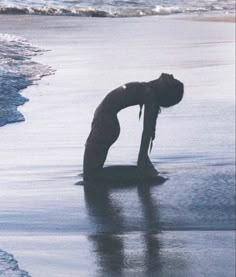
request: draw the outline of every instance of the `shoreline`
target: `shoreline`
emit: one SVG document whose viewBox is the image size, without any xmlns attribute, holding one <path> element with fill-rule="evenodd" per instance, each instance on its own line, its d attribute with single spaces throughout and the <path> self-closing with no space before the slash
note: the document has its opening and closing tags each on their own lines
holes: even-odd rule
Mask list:
<svg viewBox="0 0 236 277">
<path fill-rule="evenodd" d="M 180 18 L 178 19 L 187 20 L 197 21 L 214 22 L 218 22 L 231 23 L 235 23 L 236 21 L 236 16 L 234 15 L 223 15 L 219 14 L 217 15 L 206 15 L 203 14 L 199 15 L 193 15 L 195 16 L 186 15 L 185 18 Z M 177 17 L 176 18 L 177 20 Z"/>
<path fill-rule="evenodd" d="M 207 13 L 200 12 L 202 13 L 186 13 L 168 14 L 156 15 L 158 14 L 139 16 L 127 16 L 121 17 L 123 16 L 111 17 L 97 17 L 83 16 L 63 15 L 41 14 L 8 14 L 0 13 L 0 16 L 13 17 L 34 17 L 65 18 L 85 19 L 106 20 L 121 20 L 153 18 L 166 19 L 175 19 L 192 20 L 220 22 L 235 23 L 236 21 L 236 14 L 230 13 L 229 14 L 223 13 L 213 13 L 205 12 Z"/>
</svg>

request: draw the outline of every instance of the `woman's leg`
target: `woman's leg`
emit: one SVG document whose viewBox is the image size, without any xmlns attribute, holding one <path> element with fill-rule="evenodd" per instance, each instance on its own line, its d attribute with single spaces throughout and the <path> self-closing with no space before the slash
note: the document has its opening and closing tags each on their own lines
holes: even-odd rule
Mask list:
<svg viewBox="0 0 236 277">
<path fill-rule="evenodd" d="M 92 129 L 88 138 L 85 150 L 83 167 L 84 173 L 84 180 L 100 180 L 104 178 L 103 168 L 110 146 L 116 141 L 119 136 L 120 130 L 119 122 L 116 116 L 114 116 L 103 114 L 102 118 L 93 121 Z"/>
<path fill-rule="evenodd" d="M 96 143 L 87 143 L 85 150 L 84 157 L 83 167 L 83 171 L 84 181 L 88 180 L 97 179 L 101 172 L 107 156 L 110 145 L 104 145 Z"/>
</svg>

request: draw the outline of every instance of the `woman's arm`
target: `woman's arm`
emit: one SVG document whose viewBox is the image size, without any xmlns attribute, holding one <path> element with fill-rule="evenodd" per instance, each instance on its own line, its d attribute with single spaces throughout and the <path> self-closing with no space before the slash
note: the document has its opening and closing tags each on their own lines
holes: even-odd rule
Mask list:
<svg viewBox="0 0 236 277">
<path fill-rule="evenodd" d="M 144 117 L 143 130 L 140 148 L 138 158 L 138 166 L 146 171 L 150 171 L 150 170 L 156 173 L 157 173 L 152 164 L 149 158 L 148 153 L 148 152 L 150 145 L 155 137 L 155 133 L 156 121 L 159 111 L 159 107 L 154 99 L 150 98 L 148 102 L 145 105 Z"/>
</svg>

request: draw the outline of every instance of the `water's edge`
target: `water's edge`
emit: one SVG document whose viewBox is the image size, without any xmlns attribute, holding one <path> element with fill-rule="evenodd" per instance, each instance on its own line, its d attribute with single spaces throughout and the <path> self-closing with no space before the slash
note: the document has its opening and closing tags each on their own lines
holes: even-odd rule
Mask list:
<svg viewBox="0 0 236 277">
<path fill-rule="evenodd" d="M 10 254 L 0 249 L 0 275 L 3 277 L 11 276 L 20 277 L 30 277 L 29 273 L 19 268 L 18 262 L 17 261 L 12 254 Z"/>
<path fill-rule="evenodd" d="M 51 66 L 43 65 L 32 60 L 34 56 L 42 54 L 44 50 L 34 46 L 24 39 L 16 36 L 0 33 L 0 104 L 0 126 L 3 126 L 9 123 L 19 122 L 25 120 L 24 116 L 16 108 L 29 100 L 21 95 L 22 90 L 35 83 L 35 81 L 39 80 L 43 77 L 53 73 Z"/>
</svg>

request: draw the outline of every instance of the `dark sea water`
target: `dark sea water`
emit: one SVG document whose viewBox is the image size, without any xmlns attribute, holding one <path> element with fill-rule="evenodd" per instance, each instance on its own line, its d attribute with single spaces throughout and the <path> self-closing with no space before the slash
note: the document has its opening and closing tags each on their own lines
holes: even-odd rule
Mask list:
<svg viewBox="0 0 236 277">
<path fill-rule="evenodd" d="M 182 0 L 151 0 L 147 1 L 143 0 L 104 0 L 100 1 L 88 0 L 56 0 L 52 1 L 38 0 L 26 0 L 22 1 L 12 0 L 4 0 L 0 2 L 0 13 L 21 14 L 33 14 L 64 15 L 85 16 L 108 17 L 127 17 L 134 16 L 157 15 L 164 15 L 180 13 L 219 12 L 230 13 L 234 12 L 235 6 L 235 2 L 231 0 L 212 0 L 200 1 L 196 0 L 192 1 Z"/>
</svg>

